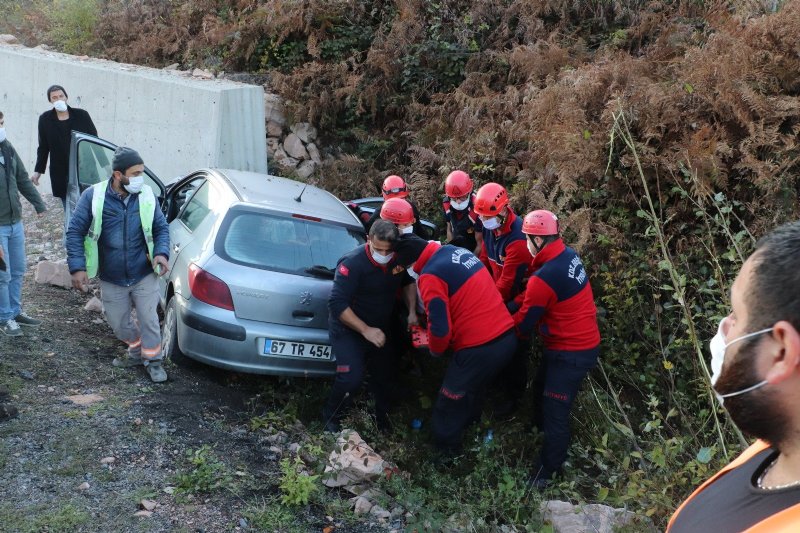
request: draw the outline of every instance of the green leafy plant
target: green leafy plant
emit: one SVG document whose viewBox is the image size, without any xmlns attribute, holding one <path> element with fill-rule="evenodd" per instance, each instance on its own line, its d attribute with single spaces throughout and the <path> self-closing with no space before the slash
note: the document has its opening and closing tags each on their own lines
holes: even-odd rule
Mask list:
<svg viewBox="0 0 800 533">
<path fill-rule="evenodd" d="M 229 487 L 232 478 L 228 468 L 214 454 L 210 445 L 204 445 L 199 448 L 187 452 L 186 459 L 190 469 L 176 474 L 175 479 L 176 488 L 179 492 L 191 494 L 206 493 Z"/>
<path fill-rule="evenodd" d="M 277 497 L 264 499 L 258 503 L 249 505 L 243 512 L 244 517 L 248 520 L 249 526 L 258 531 L 265 531 L 298 532 L 303 531 L 302 526 L 297 523 L 295 512 L 281 503 Z"/>
<path fill-rule="evenodd" d="M 280 488 L 282 492 L 281 502 L 288 505 L 303 505 L 308 504 L 310 497 L 318 488 L 316 483 L 320 475 L 312 475 L 305 473 L 305 465 L 300 457 L 296 456 L 294 460 L 287 458 L 281 459 L 280 466 L 282 477 L 280 483 Z"/>
</svg>

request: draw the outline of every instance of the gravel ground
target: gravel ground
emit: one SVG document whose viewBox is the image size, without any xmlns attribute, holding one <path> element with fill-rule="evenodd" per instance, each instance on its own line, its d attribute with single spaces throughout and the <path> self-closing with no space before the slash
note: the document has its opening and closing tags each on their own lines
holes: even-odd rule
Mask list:
<svg viewBox="0 0 800 533">
<path fill-rule="evenodd" d="M 191 363 L 185 366 L 165 365 L 171 379 L 165 384 L 153 385 L 142 369 L 115 369 L 110 364 L 113 357 L 124 353 L 124 345 L 116 340 L 100 314 L 82 309 L 90 296 L 76 291 L 33 283 L 35 264 L 43 257 L 56 261 L 65 255 L 60 243 L 62 210 L 58 199 L 48 198 L 49 211 L 38 219 L 28 204 L 24 204 L 29 268 L 24 284 L 23 301 L 26 312 L 43 320 L 43 326 L 18 338 L 0 337 L 0 382 L 9 386 L 21 415 L 0 425 L 0 531 L 297 531 L 359 531 L 386 530 L 386 526 L 353 518 L 344 496 L 328 490 L 312 505 L 290 508 L 279 505 L 279 461 L 289 443 L 303 441 L 308 435 L 302 425 L 295 422 L 282 449 L 276 449 L 274 436 L 262 428 L 251 431 L 250 421 L 257 412 L 263 415 L 274 398 L 266 399 L 278 380 L 265 377 L 238 375 Z M 201 465 L 191 466 L 186 454 L 206 444 L 233 481 L 224 488 L 192 493 L 176 491 L 176 473 L 196 473 L 195 484 L 203 481 Z M 93 394 L 103 399 L 82 407 L 67 397 Z M 137 516 L 143 510 L 142 499 L 156 503 L 149 516 Z M 300 388 L 319 388 L 323 381 L 295 385 Z"/>
</svg>

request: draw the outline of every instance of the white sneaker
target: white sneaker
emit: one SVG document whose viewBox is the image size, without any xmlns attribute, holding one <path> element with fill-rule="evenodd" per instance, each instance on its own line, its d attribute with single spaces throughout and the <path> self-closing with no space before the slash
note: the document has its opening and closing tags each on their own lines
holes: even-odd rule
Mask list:
<svg viewBox="0 0 800 533">
<path fill-rule="evenodd" d="M 19 325 L 14 319 L 9 319 L 0 327 L 0 331 L 8 336 L 22 336 L 23 334 Z"/>
</svg>

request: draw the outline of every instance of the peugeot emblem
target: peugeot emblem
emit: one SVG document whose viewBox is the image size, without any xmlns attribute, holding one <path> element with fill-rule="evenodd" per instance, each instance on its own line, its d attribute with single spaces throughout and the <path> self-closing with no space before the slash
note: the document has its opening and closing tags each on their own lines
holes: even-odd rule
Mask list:
<svg viewBox="0 0 800 533">
<path fill-rule="evenodd" d="M 303 305 L 310 305 L 312 300 L 312 293 L 308 291 L 303 291 L 300 295 L 300 303 Z"/>
</svg>

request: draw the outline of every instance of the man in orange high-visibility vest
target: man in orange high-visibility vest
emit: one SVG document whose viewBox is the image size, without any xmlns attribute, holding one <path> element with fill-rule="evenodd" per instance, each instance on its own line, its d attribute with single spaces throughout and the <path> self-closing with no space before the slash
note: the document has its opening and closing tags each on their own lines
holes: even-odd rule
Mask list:
<svg viewBox="0 0 800 533">
<path fill-rule="evenodd" d="M 702 531 L 792 532 L 800 531 L 800 300 L 796 291 L 800 283 L 800 272 L 796 266 L 800 251 L 800 221 L 778 227 L 759 241 L 754 252 L 745 262 L 731 289 L 731 313 L 721 322 L 717 336 L 711 343 L 713 376 L 712 386 L 737 426 L 745 433 L 759 439 L 739 457 L 697 489 L 676 511 L 668 526 L 668 533 L 678 533 Z"/>
</svg>

